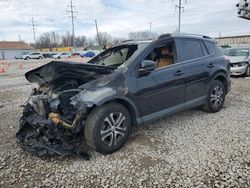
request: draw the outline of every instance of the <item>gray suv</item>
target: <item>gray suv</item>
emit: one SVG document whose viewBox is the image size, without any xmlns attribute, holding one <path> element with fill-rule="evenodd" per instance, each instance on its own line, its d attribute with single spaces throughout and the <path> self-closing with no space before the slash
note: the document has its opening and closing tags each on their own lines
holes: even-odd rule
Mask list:
<svg viewBox="0 0 250 188">
<path fill-rule="evenodd" d="M 229 62 L 224 56 L 214 40 L 205 36 L 177 35 L 166 34 L 153 41 L 128 41 L 102 52 L 86 63 L 77 63 L 60 61 L 54 61 L 24 74 L 27 80 L 38 84 L 38 88 L 34 89 L 32 94 L 29 98 L 28 103 L 24 105 L 23 115 L 20 122 L 20 129 L 17 134 L 18 143 L 25 149 L 40 154 L 57 154 L 66 155 L 72 153 L 85 155 L 83 142 L 100 153 L 107 154 L 119 150 L 126 142 L 133 126 L 145 124 L 170 115 L 180 111 L 196 107 L 200 107 L 207 112 L 215 113 L 222 109 L 226 95 L 230 89 L 230 67 Z"/>
</svg>

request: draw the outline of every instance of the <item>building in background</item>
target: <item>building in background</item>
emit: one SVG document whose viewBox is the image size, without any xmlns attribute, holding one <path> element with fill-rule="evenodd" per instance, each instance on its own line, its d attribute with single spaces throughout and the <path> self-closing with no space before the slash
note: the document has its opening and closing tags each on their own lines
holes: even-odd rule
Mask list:
<svg viewBox="0 0 250 188">
<path fill-rule="evenodd" d="M 239 36 L 233 36 L 219 37 L 214 39 L 218 42 L 218 44 L 221 46 L 231 46 L 235 47 L 240 46 L 250 46 L 250 35 L 243 35 Z"/>
<path fill-rule="evenodd" d="M 4 60 L 7 59 L 17 59 L 22 58 L 23 53 L 27 53 L 34 50 L 34 48 L 30 46 L 26 43 L 17 41 L 0 41 L 0 59 Z"/>
</svg>

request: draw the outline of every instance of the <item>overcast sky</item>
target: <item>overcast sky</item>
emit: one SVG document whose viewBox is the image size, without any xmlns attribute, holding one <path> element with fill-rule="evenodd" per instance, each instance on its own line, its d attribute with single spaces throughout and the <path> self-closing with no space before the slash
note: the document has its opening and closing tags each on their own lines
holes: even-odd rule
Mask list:
<svg viewBox="0 0 250 188">
<path fill-rule="evenodd" d="M 95 35 L 95 28 L 94 19 L 97 19 L 100 31 L 104 32 L 108 32 L 117 37 L 127 37 L 129 31 L 144 31 L 149 30 L 149 22 L 152 22 L 152 32 L 163 33 L 174 32 L 178 25 L 178 11 L 174 9 L 179 0 L 73 0 L 73 4 L 76 5 L 76 9 L 78 13 L 75 23 L 75 31 L 76 35 L 84 35 L 91 37 Z M 36 29 L 37 36 L 44 32 L 55 31 L 62 34 L 71 31 L 71 21 L 66 12 L 67 7 L 71 0 L 0 0 L 0 40 L 18 40 L 19 33 L 23 41 L 33 42 L 33 36 L 31 22 L 32 16 L 36 21 L 37 26 Z M 187 3 L 183 0 L 185 9 L 182 15 L 182 32 L 205 34 L 214 37 L 218 37 L 220 32 L 222 36 L 245 34 L 250 34 L 250 21 L 242 19 L 237 17 L 237 10 L 235 6 L 237 0 L 218 0 L 214 1 L 194 0 L 187 0 Z"/>
</svg>

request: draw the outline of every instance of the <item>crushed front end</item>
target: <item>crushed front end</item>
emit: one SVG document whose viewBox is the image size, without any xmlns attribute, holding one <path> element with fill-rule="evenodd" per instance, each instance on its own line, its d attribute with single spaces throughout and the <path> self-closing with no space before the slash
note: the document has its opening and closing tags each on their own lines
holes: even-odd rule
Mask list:
<svg viewBox="0 0 250 188">
<path fill-rule="evenodd" d="M 83 65 L 60 62 L 52 62 L 37 69 L 27 72 L 25 75 L 28 81 L 38 84 L 39 87 L 34 89 L 27 102 L 23 106 L 23 113 L 20 119 L 20 126 L 16 135 L 17 143 L 24 149 L 40 156 L 57 155 L 65 156 L 72 155 L 77 155 L 88 160 L 89 156 L 87 152 L 87 147 L 84 140 L 83 128 L 89 109 L 83 101 L 75 101 L 71 99 L 84 90 L 78 87 L 90 81 L 91 81 L 111 72 L 112 71 L 99 68 L 89 65 Z"/>
</svg>

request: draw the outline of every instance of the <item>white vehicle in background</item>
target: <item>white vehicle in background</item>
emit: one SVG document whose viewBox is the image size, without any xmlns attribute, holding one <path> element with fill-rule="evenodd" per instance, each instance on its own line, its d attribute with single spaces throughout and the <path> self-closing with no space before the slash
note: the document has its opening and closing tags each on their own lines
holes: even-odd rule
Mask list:
<svg viewBox="0 0 250 188">
<path fill-rule="evenodd" d="M 39 52 L 33 52 L 23 55 L 23 59 L 25 60 L 32 59 L 42 59 L 43 58 L 43 54 Z"/>
<path fill-rule="evenodd" d="M 231 70 L 231 75 L 243 75 L 249 77 L 250 75 L 250 59 L 249 57 L 250 53 L 250 49 L 248 48 L 229 48 L 224 51 L 224 55 L 227 56 L 230 61 Z"/>
<path fill-rule="evenodd" d="M 70 54 L 65 52 L 60 52 L 62 53 L 58 53 L 52 56 L 54 59 L 62 59 L 71 58 L 71 55 Z"/>
</svg>

